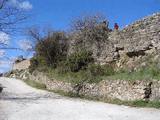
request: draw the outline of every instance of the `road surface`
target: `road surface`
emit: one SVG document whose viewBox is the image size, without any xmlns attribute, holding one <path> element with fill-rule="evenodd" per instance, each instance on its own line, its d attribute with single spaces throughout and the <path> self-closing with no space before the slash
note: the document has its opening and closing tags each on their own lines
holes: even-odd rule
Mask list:
<svg viewBox="0 0 160 120">
<path fill-rule="evenodd" d="M 38 90 L 27 85 L 21 81 L 16 79 L 6 78 L 0 78 L 0 84 L 1 84 L 6 87 L 2 93 L 0 93 L 0 120 L 160 120 L 160 110 L 149 108 L 135 108 L 115 105 L 98 102 L 77 99 L 73 99 L 61 96 L 56 94 L 41 90 Z"/>
</svg>

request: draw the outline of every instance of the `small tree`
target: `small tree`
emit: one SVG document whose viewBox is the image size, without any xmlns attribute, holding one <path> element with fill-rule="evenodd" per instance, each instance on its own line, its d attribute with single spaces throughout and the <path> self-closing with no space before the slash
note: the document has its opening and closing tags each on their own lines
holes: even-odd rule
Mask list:
<svg viewBox="0 0 160 120">
<path fill-rule="evenodd" d="M 109 24 L 105 17 L 103 15 L 99 14 L 95 14 L 93 15 L 89 15 L 81 16 L 78 18 L 72 21 L 71 28 L 72 31 L 74 32 L 81 31 L 81 32 L 87 29 L 94 29 L 96 26 L 101 25 L 105 28 L 103 29 L 108 29 L 108 24 Z"/>
<path fill-rule="evenodd" d="M 83 50 L 76 52 L 75 50 L 75 53 L 74 53 L 69 56 L 68 56 L 66 64 L 67 68 L 68 67 L 71 72 L 78 72 L 79 70 L 86 69 L 89 63 L 93 63 L 94 61 L 93 57 L 92 56 L 92 52 L 84 50 Z"/>
<path fill-rule="evenodd" d="M 63 32 L 52 31 L 50 30 L 47 34 L 47 35 L 43 37 L 42 34 L 35 29 L 30 29 L 29 32 L 30 38 L 31 36 L 33 41 L 34 39 L 35 43 L 35 52 L 36 52 L 35 56 L 40 59 L 41 59 L 41 62 L 43 58 L 46 63 L 45 64 L 45 65 L 52 66 L 56 67 L 57 62 L 62 60 L 66 57 L 68 48 L 68 40 L 65 33 Z"/>
<path fill-rule="evenodd" d="M 74 23 L 70 26 L 72 27 L 71 32 L 72 30 L 71 34 L 70 38 L 71 38 L 73 45 L 75 48 L 72 49 L 80 50 L 83 49 L 92 50 L 92 47 L 93 45 L 97 47 L 97 49 L 101 49 L 102 47 L 100 46 L 104 44 L 103 43 L 107 41 L 108 37 L 108 34 L 110 30 L 108 27 L 108 23 L 109 24 L 105 17 L 104 17 L 101 15 L 95 15 L 91 16 L 85 16 L 77 19 L 72 22 Z M 76 50 L 72 50 L 74 51 Z M 72 48 L 72 45 L 71 46 Z"/>
</svg>

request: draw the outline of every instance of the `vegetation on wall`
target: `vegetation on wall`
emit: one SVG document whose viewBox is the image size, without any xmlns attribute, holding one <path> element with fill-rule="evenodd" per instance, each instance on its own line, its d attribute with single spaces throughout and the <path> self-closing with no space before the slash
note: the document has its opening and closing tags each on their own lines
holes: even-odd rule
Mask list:
<svg viewBox="0 0 160 120">
<path fill-rule="evenodd" d="M 37 70 L 44 72 L 45 72 L 51 77 L 56 77 L 56 79 L 64 80 L 68 82 L 79 84 L 88 83 L 98 82 L 102 80 L 102 76 L 109 76 L 114 74 L 115 73 L 114 68 L 110 65 L 106 65 L 102 66 L 98 64 L 95 64 L 95 61 L 93 57 L 93 51 L 89 49 L 87 49 L 87 44 L 95 44 L 100 47 L 101 42 L 107 40 L 109 31 L 110 31 L 108 27 L 108 21 L 103 17 L 99 15 L 95 15 L 91 16 L 85 16 L 81 18 L 76 19 L 71 26 L 72 30 L 68 33 L 61 32 L 57 31 L 52 32 L 52 31 L 48 32 L 46 35 L 42 36 L 38 30 L 32 29 L 29 30 L 29 34 L 35 41 L 36 39 L 35 46 L 35 55 L 31 60 L 30 72 L 34 72 L 32 71 Z M 69 44 L 72 40 L 76 41 L 76 48 L 78 48 L 71 53 L 68 53 Z"/>
<path fill-rule="evenodd" d="M 111 30 L 108 27 L 108 22 L 105 17 L 98 15 L 92 16 L 85 16 L 77 19 L 72 23 L 71 27 L 72 29 L 67 33 L 60 31 L 52 31 L 50 30 L 46 33 L 42 35 L 37 31 L 39 30 L 31 29 L 29 30 L 29 34 L 31 38 L 35 40 L 35 56 L 31 60 L 30 73 L 37 69 L 44 72 L 48 72 L 50 76 L 55 77 L 59 77 L 66 80 L 77 83 L 77 81 L 82 82 L 80 81 L 87 82 L 97 82 L 105 78 L 116 79 L 124 79 L 128 80 L 143 79 L 152 79 L 159 78 L 160 76 L 159 70 L 158 63 L 154 62 L 150 63 L 149 61 L 147 66 L 135 71 L 119 70 L 115 69 L 114 65 L 110 64 L 106 65 L 99 65 L 94 59 L 93 52 L 96 52 L 91 49 L 89 45 L 93 44 L 100 49 L 103 42 L 108 40 L 108 35 Z M 73 40 L 76 48 L 72 52 L 68 52 L 70 48 L 69 44 L 70 45 Z"/>
</svg>

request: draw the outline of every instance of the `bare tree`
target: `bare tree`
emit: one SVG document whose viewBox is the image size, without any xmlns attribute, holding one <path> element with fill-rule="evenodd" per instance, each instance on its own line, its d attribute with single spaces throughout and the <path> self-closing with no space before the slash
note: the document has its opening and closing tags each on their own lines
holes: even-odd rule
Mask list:
<svg viewBox="0 0 160 120">
<path fill-rule="evenodd" d="M 100 52 L 103 47 L 102 45 L 105 45 L 102 43 L 107 43 L 108 35 L 108 34 L 110 30 L 108 27 L 109 23 L 105 17 L 103 15 L 99 14 L 94 14 L 96 15 L 83 16 L 76 19 L 72 22 L 71 28 L 71 32 L 70 39 L 71 39 L 70 52 L 68 53 L 73 53 L 73 51 L 81 50 L 82 48 L 91 51 L 97 47 L 97 48 Z M 97 52 L 97 53 L 95 52 L 93 53 L 98 55 L 101 53 Z"/>
<path fill-rule="evenodd" d="M 11 34 L 16 31 L 18 24 L 25 20 L 26 20 L 27 17 L 26 12 L 26 11 L 21 8 L 20 8 L 12 3 L 11 4 L 11 0 L 0 0 L 0 31 L 5 33 L 7 34 Z"/>
<path fill-rule="evenodd" d="M 16 49 L 20 50 L 20 48 L 10 47 L 8 45 L 9 42 L 8 42 L 10 39 L 10 35 L 12 35 L 16 33 L 20 30 L 20 23 L 24 22 L 28 17 L 27 12 L 27 11 L 23 9 L 23 8 L 18 5 L 20 5 L 20 1 L 16 0 L 15 1 L 17 2 L 15 3 L 14 4 L 12 0 L 0 0 L 0 49 Z M 21 2 L 23 2 L 22 0 Z"/>
<path fill-rule="evenodd" d="M 13 46 L 13 47 L 9 45 L 9 41 L 11 40 L 11 35 L 15 35 L 21 29 L 20 24 L 25 21 L 28 17 L 28 13 L 27 9 L 22 7 L 23 0 L 19 1 L 20 0 L 0 0 L 0 51 L 4 54 L 0 54 L 0 61 L 6 61 L 10 62 L 11 60 L 11 58 L 6 56 L 5 51 L 8 50 L 22 50 L 21 48 Z M 31 6 L 27 6 L 30 7 L 31 9 Z"/>
<path fill-rule="evenodd" d="M 105 29 L 108 28 L 109 23 L 104 15 L 100 14 L 96 13 L 98 14 L 88 15 L 84 15 L 77 18 L 73 20 L 72 21 L 71 26 L 71 30 L 74 31 L 82 31 L 86 29 L 93 29 L 97 26 L 102 25 Z"/>
</svg>

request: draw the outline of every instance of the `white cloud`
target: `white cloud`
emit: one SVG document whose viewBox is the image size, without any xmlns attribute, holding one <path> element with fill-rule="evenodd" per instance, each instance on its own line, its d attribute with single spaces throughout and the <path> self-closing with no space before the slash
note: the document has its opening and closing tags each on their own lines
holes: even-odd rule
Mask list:
<svg viewBox="0 0 160 120">
<path fill-rule="evenodd" d="M 32 43 L 30 41 L 26 40 L 23 40 L 19 41 L 19 44 L 20 48 L 26 51 L 28 50 L 32 50 L 33 46 L 32 48 Z"/>
<path fill-rule="evenodd" d="M 4 60 L 6 61 L 2 60 L 0 60 L 0 73 L 6 72 L 10 70 L 12 66 L 12 62 L 8 61 Z"/>
<path fill-rule="evenodd" d="M 28 1 L 25 1 L 21 3 L 20 2 L 19 7 L 22 9 L 29 10 L 33 8 L 32 4 Z"/>
<path fill-rule="evenodd" d="M 10 65 L 14 62 L 12 62 L 8 60 L 0 60 L 0 66 Z"/>
<path fill-rule="evenodd" d="M 6 53 L 5 50 L 0 50 L 0 57 L 4 57 Z"/>
<path fill-rule="evenodd" d="M 0 44 L 7 44 L 5 45 L 9 44 L 10 36 L 7 34 L 3 32 L 0 32 Z"/>
<path fill-rule="evenodd" d="M 12 5 L 24 10 L 29 10 L 33 8 L 32 4 L 28 1 L 27 0 L 25 1 L 20 2 L 19 0 L 10 0 L 11 5 Z"/>
</svg>

